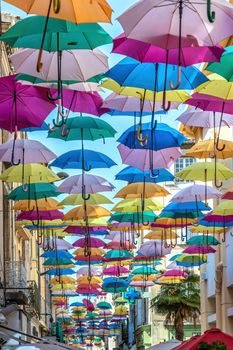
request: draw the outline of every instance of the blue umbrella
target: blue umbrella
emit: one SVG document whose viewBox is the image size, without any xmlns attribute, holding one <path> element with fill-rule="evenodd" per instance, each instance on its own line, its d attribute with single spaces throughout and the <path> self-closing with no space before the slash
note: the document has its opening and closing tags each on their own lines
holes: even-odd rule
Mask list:
<svg viewBox="0 0 233 350">
<path fill-rule="evenodd" d="M 39 127 L 30 127 L 22 129 L 21 131 L 25 132 L 29 132 L 44 131 L 48 131 L 49 129 L 48 130 L 48 126 L 44 121 L 43 124 Z"/>
<path fill-rule="evenodd" d="M 113 293 L 117 293 L 124 292 L 127 288 L 128 286 L 128 282 L 124 280 L 118 278 L 112 277 L 108 277 L 110 278 L 106 278 L 103 280 L 102 289 L 107 292 Z"/>
<path fill-rule="evenodd" d="M 178 73 L 179 67 L 175 65 L 159 63 L 142 63 L 134 59 L 127 57 L 122 60 L 110 69 L 105 75 L 106 76 L 114 80 L 122 86 L 136 87 L 148 90 L 157 91 L 171 90 L 170 81 L 176 81 Z M 194 66 L 189 66 L 187 67 L 181 67 L 181 80 L 180 84 L 176 89 L 185 90 L 192 90 L 209 80 L 199 69 Z"/>
<path fill-rule="evenodd" d="M 47 258 L 53 258 L 57 259 L 56 258 L 60 259 L 67 258 L 73 258 L 73 255 L 66 251 L 62 250 L 48 250 L 50 251 L 45 251 L 44 253 L 40 255 L 40 257 Z"/>
<path fill-rule="evenodd" d="M 56 276 L 71 275 L 76 273 L 73 269 L 69 268 L 53 268 L 55 269 L 50 269 L 47 271 L 46 272 L 47 275 L 52 276 L 52 275 Z"/>
<path fill-rule="evenodd" d="M 129 112 L 114 110 L 110 110 L 110 111 L 106 113 L 112 116 L 118 116 L 116 117 L 124 116 L 137 117 L 141 117 L 141 116 L 140 112 L 135 112 L 129 111 Z M 146 116 L 151 115 L 151 112 L 144 112 L 143 111 L 142 116 Z M 156 112 L 156 114 L 164 114 L 164 111 L 160 111 L 162 112 Z"/>
<path fill-rule="evenodd" d="M 117 141 L 122 144 L 132 149 L 148 149 L 156 151 L 167 148 L 178 147 L 184 143 L 188 139 L 184 135 L 175 129 L 163 123 L 159 123 L 155 122 L 155 126 L 151 129 L 151 123 L 145 123 L 141 125 L 141 131 L 140 129 L 142 139 L 146 137 L 147 138 L 146 142 L 140 142 L 136 137 L 137 132 L 134 126 L 126 130 L 120 137 Z"/>
<path fill-rule="evenodd" d="M 90 170 L 92 168 L 109 168 L 117 164 L 111 159 L 107 156 L 99 152 L 97 152 L 90 150 L 74 150 L 63 154 L 53 161 L 49 166 L 56 167 L 63 169 L 82 169 L 82 168 Z"/>
<path fill-rule="evenodd" d="M 72 302 L 74 303 L 70 304 L 70 307 L 85 307 L 85 305 L 81 302 Z"/>
<path fill-rule="evenodd" d="M 181 202 L 183 203 L 177 202 L 173 202 L 169 203 L 166 207 L 164 207 L 163 211 L 178 212 L 188 212 L 192 211 L 196 212 L 201 211 L 209 211 L 212 209 L 203 202 L 199 201 L 196 202 Z"/>
<path fill-rule="evenodd" d="M 145 171 L 145 172 L 139 169 L 129 166 L 128 166 L 117 174 L 115 177 L 116 180 L 120 180 L 125 181 L 132 183 L 137 182 L 147 182 L 156 183 L 169 181 L 173 181 L 175 177 L 167 170 L 165 169 L 153 169 L 153 173 L 158 175 L 154 176 L 156 177 L 151 177 L 150 175 L 150 171 Z"/>
</svg>

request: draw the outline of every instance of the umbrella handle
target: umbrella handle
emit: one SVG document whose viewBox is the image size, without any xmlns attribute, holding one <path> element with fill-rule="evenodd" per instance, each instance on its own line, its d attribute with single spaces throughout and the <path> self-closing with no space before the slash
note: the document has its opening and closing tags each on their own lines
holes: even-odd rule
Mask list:
<svg viewBox="0 0 233 350">
<path fill-rule="evenodd" d="M 178 66 L 177 79 L 177 84 L 176 82 L 175 86 L 171 80 L 169 83 L 171 90 L 174 90 L 178 89 L 181 83 L 181 66 Z"/>
<path fill-rule="evenodd" d="M 59 88 L 58 87 L 58 91 L 56 96 L 54 97 L 51 96 L 50 91 L 47 91 L 47 96 L 50 101 L 56 101 L 61 99 L 61 92 Z"/>
<path fill-rule="evenodd" d="M 37 62 L 37 72 L 40 73 L 42 69 L 43 65 L 41 61 L 43 52 L 43 48 L 41 47 L 39 50 L 39 52 Z"/>
<path fill-rule="evenodd" d="M 148 135 L 146 135 L 143 137 L 142 138 L 141 129 L 141 124 L 139 124 L 138 127 L 137 131 L 136 138 L 140 143 L 143 143 L 147 141 L 148 139 Z"/>
<path fill-rule="evenodd" d="M 150 178 L 155 178 L 153 179 L 158 178 L 159 174 L 159 172 L 155 173 L 154 173 L 153 169 L 150 169 Z"/>
<path fill-rule="evenodd" d="M 226 145 L 224 143 L 222 147 L 219 147 L 219 136 L 217 139 L 216 146 L 215 146 L 217 150 L 221 152 L 222 151 L 225 149 Z"/>
<path fill-rule="evenodd" d="M 211 0 L 207 0 L 207 14 L 209 22 L 212 23 L 215 21 L 215 11 L 212 11 L 211 8 Z"/>
<path fill-rule="evenodd" d="M 89 200 L 91 195 L 89 194 L 86 195 L 85 190 L 85 184 L 82 189 L 82 198 L 84 201 L 88 201 Z"/>
<path fill-rule="evenodd" d="M 11 165 L 17 166 L 18 165 L 22 162 L 21 161 L 19 158 L 17 162 L 16 163 L 14 159 L 15 149 L 16 135 L 15 133 L 14 137 L 12 150 L 11 161 Z"/>
<path fill-rule="evenodd" d="M 26 184 L 24 183 L 24 179 L 22 179 L 22 188 L 23 192 L 28 192 L 29 188 L 28 184 Z"/>
<path fill-rule="evenodd" d="M 218 185 L 217 180 L 217 161 L 215 156 L 215 171 L 214 184 L 217 189 L 221 188 L 223 184 L 222 180 Z"/>
<path fill-rule="evenodd" d="M 167 112 L 167 110 L 168 112 L 171 106 L 171 102 L 169 100 L 166 107 L 166 91 L 163 91 L 163 99 L 162 106 L 163 110 Z"/>
<path fill-rule="evenodd" d="M 64 137 L 68 136 L 68 135 L 70 131 L 70 129 L 64 129 L 66 128 L 66 124 L 64 124 L 61 131 L 61 136 Z"/>
<path fill-rule="evenodd" d="M 61 4 L 61 0 L 53 0 L 53 9 L 55 14 L 58 14 L 60 12 Z"/>
<path fill-rule="evenodd" d="M 83 169 L 85 172 L 89 172 L 92 168 L 92 167 L 90 164 L 89 167 L 85 167 L 84 165 Z"/>
</svg>

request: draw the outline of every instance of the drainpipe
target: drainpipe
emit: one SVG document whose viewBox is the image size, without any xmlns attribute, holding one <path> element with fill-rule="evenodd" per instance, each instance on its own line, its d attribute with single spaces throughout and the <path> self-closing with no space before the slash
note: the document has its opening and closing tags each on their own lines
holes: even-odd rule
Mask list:
<svg viewBox="0 0 233 350">
<path fill-rule="evenodd" d="M 215 289 L 216 299 L 216 327 L 220 329 L 222 329 L 222 287 L 223 269 L 223 262 L 221 261 L 217 264 L 216 269 Z"/>
</svg>

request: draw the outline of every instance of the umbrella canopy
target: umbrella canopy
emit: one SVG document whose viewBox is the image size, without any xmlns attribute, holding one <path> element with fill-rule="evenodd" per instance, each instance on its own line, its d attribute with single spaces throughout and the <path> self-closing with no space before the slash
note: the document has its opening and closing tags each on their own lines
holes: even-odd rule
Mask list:
<svg viewBox="0 0 233 350">
<path fill-rule="evenodd" d="M 67 213 L 64 216 L 63 221 L 74 220 L 72 221 L 81 219 L 86 215 L 91 218 L 97 218 L 109 216 L 111 215 L 111 212 L 104 208 L 105 207 L 91 205 L 87 205 L 86 208 L 84 206 L 80 206 L 72 209 Z"/>
<path fill-rule="evenodd" d="M 177 202 L 182 203 L 180 202 L 197 201 L 201 201 L 205 199 L 216 199 L 221 197 L 221 192 L 214 188 L 209 186 L 199 185 L 195 184 L 187 187 L 181 190 L 176 194 L 172 197 L 171 201 L 173 202 Z"/>
<path fill-rule="evenodd" d="M 124 199 L 140 198 L 143 193 L 145 198 L 160 197 L 165 197 L 169 195 L 170 194 L 166 189 L 159 185 L 158 184 L 148 183 L 142 184 L 144 183 L 132 183 L 122 188 L 115 196 L 115 198 L 126 198 Z"/>
<path fill-rule="evenodd" d="M 117 213 L 117 212 L 113 214 L 112 215 L 109 221 L 109 222 L 113 222 L 115 221 L 120 222 L 124 222 L 134 223 L 138 224 L 147 222 L 145 225 L 155 221 L 157 217 L 152 211 L 147 211 L 149 212 L 142 212 L 122 213 Z"/>
<path fill-rule="evenodd" d="M 120 276 L 122 274 L 128 274 L 129 272 L 129 270 L 123 266 L 112 266 L 105 268 L 103 271 L 103 275 L 110 276 Z"/>
<path fill-rule="evenodd" d="M 193 211 L 208 211 L 212 209 L 204 203 L 196 201 L 197 202 L 192 202 L 186 201 L 188 202 L 174 202 L 170 203 L 164 208 L 163 212 L 165 211 L 177 213 L 185 213 Z"/>
<path fill-rule="evenodd" d="M 167 168 L 171 167 L 178 158 L 181 157 L 182 153 L 179 147 L 174 147 L 167 149 L 162 149 L 158 151 L 153 151 L 145 149 L 131 149 L 123 144 L 119 144 L 118 149 L 123 163 L 140 169 L 141 170 L 146 171 L 156 169 Z M 153 168 L 152 166 L 153 163 Z"/>
<path fill-rule="evenodd" d="M 43 221 L 45 220 L 47 221 L 52 220 L 63 219 L 64 215 L 63 213 L 57 210 L 52 210 L 50 211 L 28 211 L 22 212 L 17 216 L 17 220 L 25 220 L 34 221 L 38 220 L 38 218 Z"/>
<path fill-rule="evenodd" d="M 201 246 L 208 245 L 213 245 L 215 246 L 220 244 L 220 243 L 214 236 L 200 235 L 201 236 L 197 235 L 199 236 L 194 236 L 188 239 L 186 242 L 187 245 L 197 245 Z"/>
<path fill-rule="evenodd" d="M 61 62 L 61 80 L 85 81 L 94 76 L 106 72 L 108 69 L 108 57 L 98 49 L 92 50 L 68 50 L 62 51 Z M 57 73 L 58 61 L 57 53 L 44 51 L 42 60 L 43 64 L 40 72 L 37 71 L 37 65 L 39 50 L 31 49 L 21 49 L 12 55 L 11 56 L 11 60 L 16 72 L 30 75 L 48 81 L 57 79 L 58 75 Z"/>
<path fill-rule="evenodd" d="M 94 168 L 109 168 L 117 164 L 111 159 L 104 154 L 102 153 L 89 150 L 77 150 L 73 151 L 70 151 L 66 153 L 65 153 L 54 160 L 49 166 L 56 167 L 63 169 L 82 169 L 83 165 L 83 157 L 84 159 L 84 167 L 85 169 Z M 0 151 L 1 153 L 1 149 L 0 147 Z"/>
<path fill-rule="evenodd" d="M 40 198 L 42 199 L 34 200 L 29 200 L 31 201 L 25 200 L 19 200 L 14 204 L 14 208 L 15 210 L 28 211 L 34 211 L 37 207 L 39 211 L 43 211 L 47 210 L 49 211 L 51 210 L 64 209 L 64 207 L 60 205 L 59 204 L 55 199 L 51 198 Z"/>
<path fill-rule="evenodd" d="M 207 65 L 206 70 L 217 74 L 221 76 L 228 81 L 233 82 L 233 67 L 232 63 L 233 53 L 232 47 L 228 48 L 227 47 L 225 51 L 222 55 L 219 62 L 211 63 Z"/>
<path fill-rule="evenodd" d="M 78 205 L 82 205 L 83 203 L 83 199 L 81 194 L 74 194 L 68 196 L 59 203 L 62 205 L 73 206 Z M 112 204 L 112 201 L 105 196 L 101 194 L 97 193 L 98 194 L 90 194 L 90 199 L 88 200 L 88 204 L 96 205 L 105 204 Z"/>
<path fill-rule="evenodd" d="M 110 44 L 112 40 L 105 30 L 97 23 L 86 23 L 77 25 L 69 21 L 62 20 L 53 18 L 49 18 L 48 21 L 43 45 L 43 49 L 47 51 L 69 50 L 72 49 L 92 49 L 105 44 Z M 1 40 L 13 47 L 20 48 L 30 48 L 39 49 L 41 46 L 42 38 L 46 21 L 46 16 L 31 16 L 19 21 L 1 36 Z M 57 37 L 57 33 L 59 33 L 58 39 Z"/>
<path fill-rule="evenodd" d="M 218 147 L 216 147 L 216 141 L 212 139 L 213 140 L 206 140 L 200 141 L 192 147 L 186 152 L 187 157 L 192 157 L 204 159 L 209 158 L 212 156 L 214 156 L 219 159 L 224 159 L 231 158 L 233 155 L 233 142 L 221 139 L 218 140 Z"/>
<path fill-rule="evenodd" d="M 61 8 L 51 7 L 49 12 L 49 16 L 55 18 L 62 19 L 77 23 L 106 22 L 110 22 L 111 20 L 112 9 L 105 0 L 95 0 L 85 6 L 83 6 L 82 0 L 77 1 L 71 0 L 67 1 L 65 6 L 61 4 Z M 28 0 L 24 1 L 20 0 L 8 0 L 7 2 L 17 7 L 30 14 L 38 14 L 43 16 L 47 16 L 50 5 L 50 1 L 46 0 L 43 4 L 38 0 Z"/>
<path fill-rule="evenodd" d="M 208 254 L 215 253 L 216 251 L 215 249 L 210 246 L 206 246 L 200 245 L 202 246 L 196 245 L 192 245 L 188 247 L 183 250 L 183 253 L 188 254 Z"/>
<path fill-rule="evenodd" d="M 56 191 L 65 193 L 74 194 L 82 193 L 83 182 L 85 184 L 86 192 L 87 193 L 95 193 L 99 192 L 112 191 L 115 187 L 108 182 L 108 181 L 101 177 L 87 174 L 82 175 L 76 175 L 72 176 L 67 179 L 58 187 Z"/>
<path fill-rule="evenodd" d="M 150 242 L 146 242 L 141 245 L 139 250 L 138 252 L 143 255 L 149 257 L 157 257 L 166 255 L 171 253 L 171 247 L 167 248 L 164 247 L 161 243 L 161 241 L 148 241 Z"/>
<path fill-rule="evenodd" d="M 156 173 L 157 176 L 152 178 L 150 175 L 150 171 L 143 171 L 139 169 L 129 166 L 122 170 L 115 176 L 116 180 L 120 180 L 130 182 L 130 183 L 137 182 L 153 182 L 155 183 L 173 181 L 174 177 L 168 170 L 164 169 L 153 169 L 153 173 Z"/>
<path fill-rule="evenodd" d="M 23 191 L 23 187 L 21 186 L 17 187 L 11 191 L 9 195 L 7 197 L 8 199 L 16 201 L 21 200 L 28 200 L 28 199 L 32 200 L 36 200 L 42 198 L 56 197 L 61 194 L 57 192 L 56 191 L 57 187 L 53 184 L 49 183 L 33 183 L 28 185 L 28 190 L 27 192 Z"/>
<path fill-rule="evenodd" d="M 121 201 L 112 208 L 112 211 L 121 212 L 135 212 L 148 211 L 152 210 L 154 211 L 159 210 L 163 208 L 163 205 L 158 201 L 152 198 L 145 199 L 143 205 L 141 198 L 128 198 L 130 199 L 125 199 Z M 142 210 L 142 206 L 144 206 L 144 210 Z"/>
<path fill-rule="evenodd" d="M 103 247 L 105 246 L 105 242 L 100 239 L 96 238 L 92 238 L 86 237 L 87 238 L 82 238 L 78 240 L 73 243 L 73 247 L 78 247 L 83 248 L 87 246 L 90 247 L 96 248 Z"/>
<path fill-rule="evenodd" d="M 15 75 L 11 75 L 9 76 L 0 78 L 0 104 L 1 108 L 0 117 L 0 128 L 13 132 L 19 130 L 29 127 L 40 127 L 43 123 L 45 119 L 55 107 L 54 101 L 49 101 L 47 95 L 47 90 L 43 88 L 23 85 L 16 81 L 15 80 Z"/>
<path fill-rule="evenodd" d="M 228 215 L 232 215 L 233 206 L 233 202 L 230 200 L 224 200 L 226 201 L 222 201 L 220 204 L 215 207 L 212 213 L 212 214 L 216 215 L 220 215 L 224 216 Z"/>
</svg>

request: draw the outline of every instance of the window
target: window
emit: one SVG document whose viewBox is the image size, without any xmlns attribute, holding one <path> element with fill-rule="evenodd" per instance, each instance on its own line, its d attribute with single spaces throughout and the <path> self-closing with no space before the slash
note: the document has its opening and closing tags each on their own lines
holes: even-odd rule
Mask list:
<svg viewBox="0 0 233 350">
<path fill-rule="evenodd" d="M 194 163 L 196 163 L 196 159 L 195 158 L 187 157 L 183 157 L 185 158 L 180 158 L 176 161 L 175 166 L 175 173 L 176 173 L 180 171 Z M 187 183 L 192 181 L 186 181 L 179 179 L 177 179 L 176 182 L 183 183 Z"/>
</svg>

